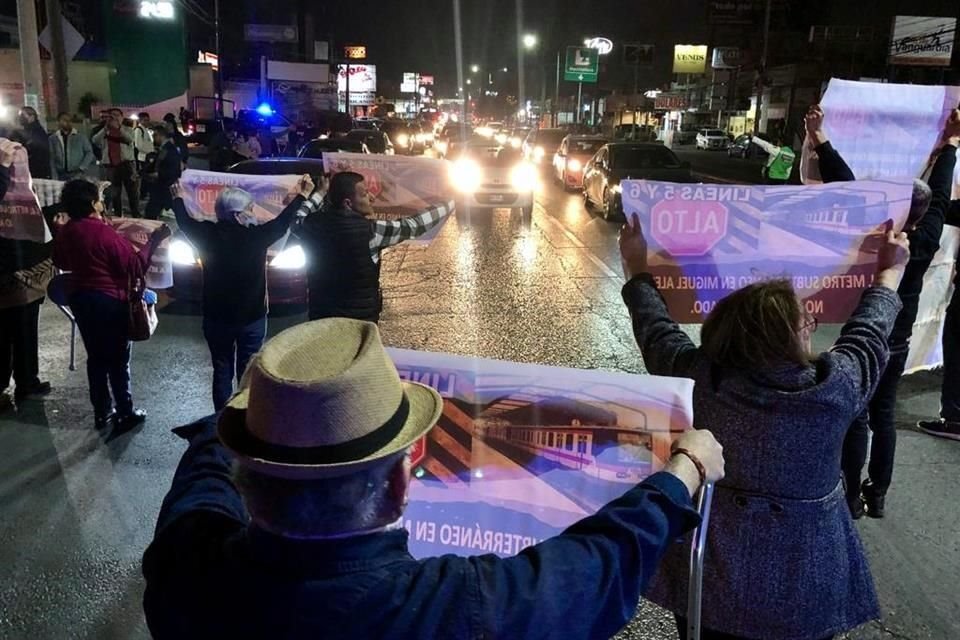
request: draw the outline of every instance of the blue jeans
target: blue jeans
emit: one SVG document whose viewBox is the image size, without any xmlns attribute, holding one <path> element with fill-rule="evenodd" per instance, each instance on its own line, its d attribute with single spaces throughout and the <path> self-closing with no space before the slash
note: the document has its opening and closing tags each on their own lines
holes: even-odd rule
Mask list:
<svg viewBox="0 0 960 640">
<path fill-rule="evenodd" d="M 129 338 L 129 306 L 127 302 L 119 300 L 98 291 L 79 291 L 70 297 L 69 306 L 75 317 L 87 354 L 87 372 L 90 397 L 96 417 L 101 418 L 110 414 L 115 404 L 117 412 L 122 416 L 129 415 L 133 410 L 130 369 L 131 345 Z M 111 401 L 111 388 L 114 396 Z"/>
<path fill-rule="evenodd" d="M 239 382 L 252 356 L 260 350 L 265 338 L 267 326 L 267 317 L 265 316 L 247 325 L 240 326 L 223 323 L 212 319 L 204 318 L 203 331 L 210 350 L 213 367 L 212 393 L 215 410 L 221 411 L 233 393 L 234 378 Z"/>
</svg>

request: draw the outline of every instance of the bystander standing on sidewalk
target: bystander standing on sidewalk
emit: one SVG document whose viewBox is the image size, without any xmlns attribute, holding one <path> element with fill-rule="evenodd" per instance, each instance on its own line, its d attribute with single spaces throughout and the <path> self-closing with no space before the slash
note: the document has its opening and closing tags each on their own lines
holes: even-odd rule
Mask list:
<svg viewBox="0 0 960 640">
<path fill-rule="evenodd" d="M 68 113 L 60 113 L 58 117 L 58 130 L 49 136 L 49 142 L 51 162 L 51 170 L 53 179 L 65 182 L 76 178 L 87 177 L 96 162 L 91 142 L 77 131 L 73 124 L 73 116 Z"/>
</svg>

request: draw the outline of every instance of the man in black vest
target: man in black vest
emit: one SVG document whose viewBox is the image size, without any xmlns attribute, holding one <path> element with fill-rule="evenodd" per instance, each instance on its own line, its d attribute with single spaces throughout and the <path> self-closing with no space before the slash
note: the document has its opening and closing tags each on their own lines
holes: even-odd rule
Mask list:
<svg viewBox="0 0 960 640">
<path fill-rule="evenodd" d="M 338 317 L 378 322 L 382 306 L 380 286 L 380 254 L 384 249 L 424 234 L 439 224 L 454 208 L 453 202 L 432 208 L 416 215 L 395 220 L 369 220 L 374 213 L 363 175 L 343 171 L 332 178 L 325 208 L 308 215 L 293 231 L 301 240 L 308 259 L 309 320 Z"/>
</svg>

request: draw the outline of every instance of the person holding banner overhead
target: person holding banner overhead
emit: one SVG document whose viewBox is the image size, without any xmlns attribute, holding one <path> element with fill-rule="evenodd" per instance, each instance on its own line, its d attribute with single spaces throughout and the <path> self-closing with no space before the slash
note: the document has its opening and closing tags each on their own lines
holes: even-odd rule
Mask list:
<svg viewBox="0 0 960 640">
<path fill-rule="evenodd" d="M 158 227 L 140 251 L 135 250 L 132 244 L 104 220 L 105 210 L 98 185 L 84 179 L 69 181 L 63 188 L 61 203 L 70 219 L 55 238 L 53 260 L 56 267 L 68 273 L 69 306 L 75 317 L 87 354 L 87 371 L 90 399 L 93 406 L 96 429 L 104 428 L 115 422 L 118 429 L 127 430 L 145 421 L 147 412 L 134 408 L 131 385 L 130 364 L 131 353 L 129 292 L 132 284 L 148 267 L 153 253 L 162 241 L 170 236 L 170 229 L 165 225 Z"/>
<path fill-rule="evenodd" d="M 954 110 L 945 125 L 929 178 L 929 184 L 915 179 L 911 207 L 905 227 L 910 243 L 911 258 L 898 290 L 903 306 L 889 338 L 890 360 L 867 409 L 852 424 L 844 444 L 842 461 L 849 507 L 855 519 L 867 515 L 874 518 L 883 518 L 885 514 L 885 497 L 892 481 L 896 444 L 895 410 L 898 386 L 908 358 L 913 327 L 916 321 L 925 274 L 939 248 L 946 214 L 950 204 L 957 149 L 960 144 L 960 110 Z M 822 178 L 826 182 L 856 180 L 855 176 L 841 156 L 832 146 L 823 128 L 824 113 L 819 106 L 812 106 L 806 117 L 807 132 L 815 146 Z M 869 476 L 861 485 L 861 475 L 867 456 L 869 430 L 873 435 L 870 451 Z"/>
<path fill-rule="evenodd" d="M 220 411 L 233 393 L 234 380 L 241 378 L 250 359 L 262 346 L 267 330 L 267 292 L 266 269 L 268 248 L 285 236 L 296 215 L 304 216 L 318 209 L 324 194 L 323 189 L 315 190 L 311 177 L 304 174 L 284 211 L 273 220 L 260 224 L 253 210 L 255 200 L 248 192 L 238 188 L 225 188 L 215 201 L 216 223 L 196 220 L 189 215 L 179 190 L 179 182 L 173 189 L 173 208 L 178 226 L 197 250 L 203 267 L 203 330 L 211 355 L 213 367 L 212 397 L 215 409 Z"/>
<path fill-rule="evenodd" d="M 560 534 L 504 559 L 492 554 L 414 559 L 408 549 L 409 534 L 402 522 L 411 483 L 410 449 L 435 426 L 443 410 L 443 398 L 430 386 L 402 381 L 373 323 L 337 318 L 300 324 L 274 337 L 251 362 L 241 388 L 221 413 L 174 431 L 190 441 L 161 509 L 154 539 L 143 556 L 144 612 L 152 636 L 159 640 L 193 638 L 272 638 L 377 639 L 561 638 L 566 640 L 609 639 L 633 617 L 643 589 L 667 547 L 701 520 L 690 499 L 702 485 L 724 477 L 724 451 L 708 431 L 692 431 L 679 436 L 664 469 Z"/>
<path fill-rule="evenodd" d="M 293 231 L 301 240 L 308 257 L 309 318 L 313 320 L 332 317 L 346 317 L 378 323 L 382 309 L 382 294 L 380 290 L 380 258 L 383 250 L 426 233 L 442 222 L 454 209 L 454 202 L 430 208 L 422 213 L 397 220 L 370 220 L 374 213 L 371 198 L 362 174 L 341 171 L 332 177 L 326 207 L 300 221 Z"/>
<path fill-rule="evenodd" d="M 906 234 L 890 231 L 879 251 L 875 279 L 830 351 L 816 356 L 810 353 L 811 337 L 818 323 L 803 307 L 789 280 L 766 281 L 738 290 L 719 302 L 702 326 L 702 346 L 698 348 L 672 319 L 647 265 L 647 247 L 637 215 L 621 232 L 620 244 L 626 278 L 623 297 L 632 317 L 634 333 L 649 373 L 695 379 L 694 412 L 735 455 L 731 456 L 726 479 L 717 484 L 710 520 L 703 588 L 702 638 L 789 638 L 797 640 L 828 638 L 880 617 L 879 607 L 866 556 L 846 504 L 840 466 L 841 448 L 850 423 L 866 407 L 889 359 L 888 336 L 902 305 L 896 291 L 910 256 Z M 689 547 L 670 548 L 647 597 L 676 614 L 682 639 L 686 637 L 686 609 Z"/>
</svg>

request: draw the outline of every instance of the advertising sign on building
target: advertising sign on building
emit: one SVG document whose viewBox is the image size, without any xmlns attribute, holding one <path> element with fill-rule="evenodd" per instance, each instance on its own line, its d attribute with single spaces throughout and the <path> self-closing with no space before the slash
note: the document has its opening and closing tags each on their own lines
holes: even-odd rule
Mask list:
<svg viewBox="0 0 960 640">
<path fill-rule="evenodd" d="M 957 18 L 902 16 L 897 16 L 894 21 L 888 62 L 893 65 L 938 66 L 950 67 L 956 35 Z"/>
<path fill-rule="evenodd" d="M 244 39 L 248 42 L 288 43 L 297 44 L 299 40 L 298 28 L 294 25 L 251 24 L 244 24 Z"/>
<path fill-rule="evenodd" d="M 350 84 L 350 94 L 369 93 L 375 93 L 377 89 L 376 65 L 349 64 Z M 347 65 L 339 65 L 338 82 L 338 91 L 341 93 L 346 93 L 347 87 Z"/>
<path fill-rule="evenodd" d="M 405 72 L 402 77 L 400 93 L 417 93 L 417 74 L 415 73 Z"/>
<path fill-rule="evenodd" d="M 712 69 L 732 69 L 736 68 L 742 64 L 741 59 L 741 52 L 739 48 L 733 47 L 716 47 L 712 53 Z"/>
<path fill-rule="evenodd" d="M 653 65 L 653 61 L 655 48 L 654 45 L 631 43 L 623 44 L 623 56 L 625 64 L 631 66 L 640 66 L 644 67 Z"/>
<path fill-rule="evenodd" d="M 708 23 L 712 25 L 749 25 L 755 23 L 756 19 L 761 16 L 764 6 L 763 0 L 709 0 L 707 4 Z"/>
<path fill-rule="evenodd" d="M 344 49 L 344 58 L 350 60 L 365 60 L 367 56 L 366 46 L 346 46 Z"/>
<path fill-rule="evenodd" d="M 673 73 L 694 74 L 700 74 L 705 73 L 708 47 L 705 45 L 675 45 L 674 50 L 674 54 Z"/>
<path fill-rule="evenodd" d="M 433 86 L 435 82 L 435 79 L 433 75 L 420 75 L 420 86 Z"/>
<path fill-rule="evenodd" d="M 688 101 L 687 96 L 662 94 L 655 98 L 655 109 L 659 110 L 678 111 L 687 109 L 688 105 Z"/>
</svg>

